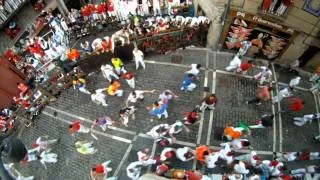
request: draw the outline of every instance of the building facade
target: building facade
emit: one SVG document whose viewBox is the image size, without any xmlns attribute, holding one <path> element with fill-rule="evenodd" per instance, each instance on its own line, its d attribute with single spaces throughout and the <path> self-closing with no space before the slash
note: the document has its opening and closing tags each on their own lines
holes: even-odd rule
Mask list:
<svg viewBox="0 0 320 180">
<path fill-rule="evenodd" d="M 296 60 L 300 60 L 300 66 L 307 70 L 311 71 L 320 65 L 320 11 L 320 0 L 288 0 L 286 5 L 282 3 L 282 0 L 230 0 L 230 9 L 226 12 L 228 0 L 196 0 L 195 2 L 205 13 L 210 19 L 214 21 L 209 36 L 209 47 L 215 48 L 220 47 L 222 50 L 237 49 L 238 44 L 233 44 L 240 36 L 240 40 L 254 40 L 256 48 L 251 50 L 251 54 L 265 59 L 269 59 L 277 63 L 284 64 L 289 64 Z M 209 5 L 216 7 L 212 11 L 208 9 Z M 242 26 L 245 24 L 237 24 L 243 20 L 247 27 Z M 223 18 L 225 11 L 226 14 L 225 18 Z M 214 10 L 219 9 L 220 11 Z"/>
</svg>

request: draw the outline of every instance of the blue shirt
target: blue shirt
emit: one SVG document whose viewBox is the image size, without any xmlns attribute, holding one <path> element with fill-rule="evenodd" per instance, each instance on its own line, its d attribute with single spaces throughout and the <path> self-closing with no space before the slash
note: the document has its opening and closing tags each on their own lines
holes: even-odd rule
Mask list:
<svg viewBox="0 0 320 180">
<path fill-rule="evenodd" d="M 166 104 L 162 104 L 161 106 L 154 109 L 149 113 L 154 116 L 155 116 L 159 114 L 163 114 L 167 109 L 168 105 Z"/>
</svg>

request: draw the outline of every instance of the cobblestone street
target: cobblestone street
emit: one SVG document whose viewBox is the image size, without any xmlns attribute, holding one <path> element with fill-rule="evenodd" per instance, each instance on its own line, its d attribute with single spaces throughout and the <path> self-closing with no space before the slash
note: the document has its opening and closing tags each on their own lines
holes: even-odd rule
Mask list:
<svg viewBox="0 0 320 180">
<path fill-rule="evenodd" d="M 186 146 L 194 148 L 199 144 L 206 144 L 215 149 L 219 147 L 223 130 L 227 124 L 238 126 L 241 121 L 251 125 L 265 113 L 276 114 L 273 127 L 252 130 L 252 135 L 248 137 L 254 150 L 263 156 L 270 158 L 273 152 L 298 151 L 305 149 L 319 152 L 320 144 L 313 141 L 312 137 L 319 134 L 320 126 L 318 120 L 300 127 L 293 125 L 292 117 L 319 112 L 319 96 L 311 94 L 308 90 L 312 85 L 307 81 L 309 77 L 304 77 L 300 87 L 295 90 L 293 97 L 301 97 L 306 103 L 303 111 L 295 114 L 291 113 L 285 113 L 277 114 L 278 109 L 289 106 L 289 100 L 285 99 L 279 104 L 273 104 L 269 101 L 260 105 L 246 105 L 246 101 L 255 96 L 258 83 L 248 77 L 257 73 L 256 69 L 251 70 L 246 77 L 236 76 L 224 70 L 234 54 L 193 48 L 195 49 L 180 50 L 164 55 L 150 55 L 146 57 L 146 70 L 135 70 L 134 63 L 125 64 L 126 69 L 136 74 L 136 90 L 157 90 L 152 94 L 145 94 L 145 99 L 136 105 L 138 109 L 135 120 L 130 120 L 127 128 L 120 123 L 118 114 L 120 107 L 125 107 L 125 102 L 131 90 L 125 81 L 121 80 L 121 86 L 124 90 L 124 97 L 107 97 L 108 107 L 99 106 L 91 101 L 90 97 L 71 88 L 62 93 L 56 102 L 50 103 L 36 120 L 33 126 L 26 128 L 20 133 L 20 137 L 29 148 L 39 136 L 47 135 L 51 138 L 60 138 L 59 143 L 51 150 L 59 155 L 57 164 L 47 164 L 47 170 L 37 161 L 27 164 L 21 164 L 20 168 L 25 175 L 34 175 L 36 179 L 55 180 L 69 180 L 90 179 L 90 169 L 96 164 L 108 160 L 112 160 L 111 166 L 112 170 L 111 175 L 118 176 L 120 180 L 127 180 L 126 168 L 130 162 L 137 161 L 137 152 L 143 148 L 150 148 L 152 155 L 159 155 L 162 149 L 153 139 L 145 134 L 153 127 L 161 123 L 173 124 L 176 120 L 182 120 L 184 112 L 191 111 L 195 105 L 199 104 L 204 95 L 210 93 L 215 93 L 219 99 L 215 111 L 206 111 L 203 115 L 203 121 L 188 128 L 176 136 L 177 140 L 173 147 L 181 147 Z M 93 132 L 99 140 L 93 138 L 90 133 L 73 137 L 68 132 L 68 125 L 74 120 L 80 120 L 85 126 L 90 127 L 94 119 L 107 115 L 117 122 L 115 127 L 109 127 L 105 133 L 98 128 Z M 161 91 L 169 89 L 176 93 L 179 97 L 168 105 L 169 119 L 152 119 L 145 107 L 151 105 L 158 97 Z M 196 90 L 192 92 L 184 93 L 180 91 L 184 73 L 191 63 L 202 63 L 202 69 Z M 273 80 L 273 95 L 277 94 L 280 88 L 285 86 L 294 75 L 283 73 L 280 68 L 274 67 L 276 75 Z M 87 76 L 87 86 L 90 91 L 105 87 L 109 84 L 103 77 L 99 70 Z M 93 155 L 82 155 L 77 152 L 74 145 L 76 140 L 83 140 L 94 141 L 94 145 L 99 151 Z M 170 163 L 174 168 L 193 169 L 197 168 L 207 173 L 222 172 L 227 170 L 219 168 L 212 170 L 206 169 L 194 161 L 186 162 L 186 163 L 176 160 Z M 170 57 L 174 55 L 179 55 L 183 57 L 181 63 L 173 63 Z M 142 173 L 155 171 L 155 166 L 150 167 L 144 167 Z M 292 164 L 293 167 L 306 165 L 303 163 Z M 320 164 L 318 161 L 312 164 Z"/>
</svg>

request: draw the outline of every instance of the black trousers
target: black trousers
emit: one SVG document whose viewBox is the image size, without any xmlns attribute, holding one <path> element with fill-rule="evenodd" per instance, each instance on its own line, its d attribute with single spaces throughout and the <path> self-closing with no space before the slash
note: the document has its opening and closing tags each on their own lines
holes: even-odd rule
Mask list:
<svg viewBox="0 0 320 180">
<path fill-rule="evenodd" d="M 248 101 L 248 104 L 256 103 L 256 104 L 260 102 L 262 100 L 258 97 L 255 97 L 251 99 Z"/>
</svg>

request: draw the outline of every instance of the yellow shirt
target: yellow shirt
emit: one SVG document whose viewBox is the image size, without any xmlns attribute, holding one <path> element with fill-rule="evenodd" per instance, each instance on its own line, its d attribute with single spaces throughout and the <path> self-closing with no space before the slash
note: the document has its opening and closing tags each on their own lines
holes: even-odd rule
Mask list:
<svg viewBox="0 0 320 180">
<path fill-rule="evenodd" d="M 124 65 L 123 64 L 123 63 L 120 58 L 112 58 L 112 63 L 115 68 L 119 68 Z"/>
</svg>

